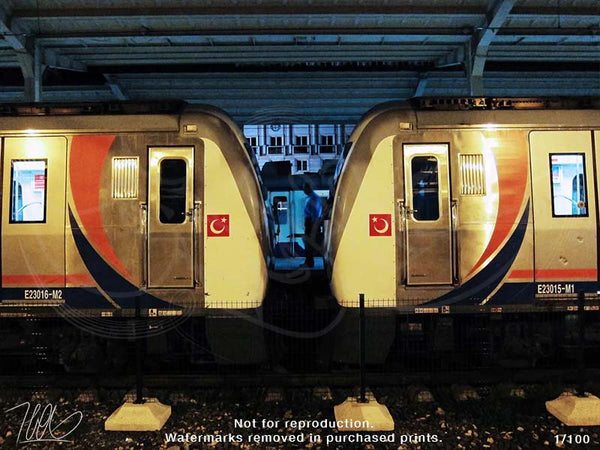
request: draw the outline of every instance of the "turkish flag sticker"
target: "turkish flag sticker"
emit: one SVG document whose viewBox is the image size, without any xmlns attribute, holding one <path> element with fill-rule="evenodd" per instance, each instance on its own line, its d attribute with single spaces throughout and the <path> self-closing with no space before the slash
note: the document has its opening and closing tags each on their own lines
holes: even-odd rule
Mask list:
<svg viewBox="0 0 600 450">
<path fill-rule="evenodd" d="M 392 229 L 391 214 L 369 214 L 369 236 L 392 236 Z"/>
<path fill-rule="evenodd" d="M 206 224 L 207 222 L 207 237 L 229 237 L 229 214 L 220 214 L 218 215 L 207 215 Z"/>
</svg>

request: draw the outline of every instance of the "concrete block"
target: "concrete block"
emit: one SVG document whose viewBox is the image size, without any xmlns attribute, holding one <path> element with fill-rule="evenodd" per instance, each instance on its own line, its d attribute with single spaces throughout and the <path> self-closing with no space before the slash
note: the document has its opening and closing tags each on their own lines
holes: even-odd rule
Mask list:
<svg viewBox="0 0 600 450">
<path fill-rule="evenodd" d="M 324 401 L 328 401 L 333 400 L 333 396 L 330 388 L 328 387 L 315 387 L 313 390 L 313 397 L 319 400 Z"/>
<path fill-rule="evenodd" d="M 338 430 L 343 431 L 394 431 L 394 422 L 387 407 L 377 402 L 375 398 L 371 392 L 367 392 L 366 398 L 368 403 L 359 403 L 359 397 L 348 397 L 344 402 L 339 405 L 334 406 L 334 412 L 335 418 L 338 423 Z"/>
<path fill-rule="evenodd" d="M 431 403 L 435 401 L 433 396 L 431 392 L 427 388 L 420 386 L 408 386 L 408 396 L 409 400 L 413 403 Z"/>
<path fill-rule="evenodd" d="M 459 402 L 473 400 L 480 400 L 480 397 L 476 390 L 469 386 L 457 385 L 451 385 L 451 389 L 454 399 Z"/>
<path fill-rule="evenodd" d="M 93 403 L 98 401 L 98 394 L 96 390 L 91 389 L 89 390 L 85 390 L 79 393 L 79 394 L 75 400 L 76 403 Z"/>
<path fill-rule="evenodd" d="M 161 429 L 171 415 L 171 406 L 164 405 L 154 398 L 150 399 L 144 399 L 146 403 L 138 404 L 129 402 L 125 403 L 112 413 L 105 422 L 105 431 L 157 431 Z"/>
<path fill-rule="evenodd" d="M 556 399 L 545 403 L 547 411 L 558 419 L 567 426 L 600 426 L 600 399 L 592 394 L 586 393 L 582 398 L 567 392 L 564 392 Z"/>
<path fill-rule="evenodd" d="M 137 397 L 137 393 L 136 389 L 132 389 L 125 394 L 122 399 L 123 404 L 124 403 L 132 403 L 136 401 Z M 149 391 L 145 386 L 142 390 L 142 397 L 143 399 L 149 397 Z"/>
<path fill-rule="evenodd" d="M 276 387 L 272 387 L 267 389 L 265 396 L 264 402 L 267 403 L 278 403 L 283 401 L 284 399 L 284 390 L 281 388 Z"/>
<path fill-rule="evenodd" d="M 509 396 L 515 398 L 519 398 L 524 399 L 526 396 L 525 391 L 523 388 L 519 387 L 514 387 L 513 389 L 512 387 L 509 393 Z"/>
</svg>

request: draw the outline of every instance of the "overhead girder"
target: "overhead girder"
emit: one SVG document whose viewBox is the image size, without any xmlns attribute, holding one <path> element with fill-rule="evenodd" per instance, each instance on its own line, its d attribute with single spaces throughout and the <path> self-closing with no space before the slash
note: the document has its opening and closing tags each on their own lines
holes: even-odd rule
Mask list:
<svg viewBox="0 0 600 450">
<path fill-rule="evenodd" d="M 317 15 L 339 16 L 344 15 L 404 15 L 485 16 L 489 10 L 483 5 L 468 5 L 451 2 L 447 4 L 415 4 L 414 2 L 388 3 L 377 5 L 351 1 L 342 3 L 338 2 L 329 2 L 321 4 L 310 2 L 280 4 L 276 3 L 236 2 L 235 8 L 230 5 L 217 6 L 208 4 L 180 7 L 173 6 L 131 7 L 106 7 L 56 8 L 21 8 L 17 5 L 14 11 L 14 18 L 37 20 L 38 18 L 51 19 L 89 18 L 104 17 L 118 18 L 139 17 L 175 17 L 220 16 Z M 515 16 L 555 16 L 559 13 L 564 16 L 588 16 L 598 14 L 598 10 L 592 6 L 584 6 L 570 5 L 560 8 L 550 2 L 543 6 L 535 6 L 522 5 L 515 7 L 511 14 Z"/>
<path fill-rule="evenodd" d="M 482 81 L 484 68 L 490 46 L 497 32 L 502 26 L 514 6 L 515 0 L 494 0 L 491 9 L 479 31 L 474 34 L 472 39 L 470 60 L 468 66 L 468 71 L 470 90 L 470 94 L 476 96 L 483 95 L 483 86 Z"/>
<path fill-rule="evenodd" d="M 55 50 L 49 49 L 42 49 L 41 44 L 32 36 L 18 24 L 14 25 L 12 19 L 4 7 L 0 9 L 0 33 L 5 42 L 12 48 L 15 53 L 17 61 L 22 72 L 24 80 L 24 98 L 28 101 L 41 101 L 42 97 L 42 82 L 43 66 L 49 66 L 58 67 L 73 70 L 86 70 L 86 66 L 67 57 L 59 55 Z"/>
<path fill-rule="evenodd" d="M 116 76 L 111 74 L 103 74 L 106 81 L 106 85 L 108 86 L 110 90 L 117 99 L 122 101 L 129 100 L 129 98 L 120 82 Z"/>
<path fill-rule="evenodd" d="M 40 60 L 39 50 L 32 39 L 24 36 L 10 26 L 10 18 L 3 7 L 0 11 L 0 31 L 4 40 L 15 52 L 16 58 L 24 79 L 24 95 L 27 100 L 31 100 L 39 101 L 41 97 L 41 68 L 39 64 Z"/>
<path fill-rule="evenodd" d="M 131 99 L 156 98 L 178 98 L 193 103 L 210 103 L 225 109 L 240 123 L 251 123 L 259 119 L 265 121 L 275 117 L 282 121 L 335 122 L 339 121 L 355 123 L 369 108 L 383 101 L 407 98 L 414 95 L 419 82 L 419 74 L 415 71 L 401 72 L 303 72 L 257 73 L 111 74 Z M 490 95 L 600 95 L 600 85 L 597 72 L 565 73 L 561 78 L 552 73 L 526 72 L 510 73 L 486 71 L 486 88 Z M 110 100 L 116 98 L 110 90 L 102 86 L 53 86 L 47 88 L 44 94 L 47 101 L 81 101 Z M 422 75 L 428 80 L 424 94 L 429 95 L 465 95 L 468 83 L 461 72 L 447 73 L 433 71 Z M 20 92 L 13 88 L 0 89 L 0 101 L 14 101 L 19 98 Z"/>
<path fill-rule="evenodd" d="M 486 61 L 597 61 L 600 41 L 600 11 L 589 2 L 582 6 L 544 5 L 536 8 L 511 0 L 493 0 L 489 8 L 483 3 L 462 5 L 449 1 L 445 4 L 416 5 L 412 2 L 371 4 L 350 1 L 265 3 L 247 2 L 240 0 L 232 7 L 221 2 L 190 7 L 161 6 L 159 1 L 150 7 L 122 7 L 100 8 L 101 2 L 88 2 L 82 7 L 33 8 L 34 1 L 13 2 L 16 8 L 8 12 L 3 3 L 4 14 L 0 16 L 0 33 L 12 50 L 29 85 L 25 92 L 35 91 L 36 67 L 38 80 L 45 65 L 77 71 L 89 68 L 119 72 L 126 66 L 158 66 L 197 64 L 273 64 L 324 63 L 407 62 L 406 67 L 440 70 L 464 66 L 466 74 L 460 83 L 467 84 L 465 91 L 477 95 L 483 94 L 482 78 Z M 123 76 L 106 75 L 105 91 L 116 98 L 145 95 L 123 82 Z M 428 73 L 411 80 L 408 96 L 420 92 L 435 92 L 436 86 Z M 1 50 L 0 67 L 10 66 L 12 59 Z M 77 3 L 64 1 L 56 4 L 73 5 Z"/>
</svg>

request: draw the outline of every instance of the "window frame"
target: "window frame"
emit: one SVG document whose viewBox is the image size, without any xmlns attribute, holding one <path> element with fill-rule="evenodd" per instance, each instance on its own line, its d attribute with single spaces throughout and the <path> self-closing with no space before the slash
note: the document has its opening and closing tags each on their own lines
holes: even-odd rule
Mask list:
<svg viewBox="0 0 600 450">
<path fill-rule="evenodd" d="M 437 217 L 434 219 L 426 219 L 418 218 L 414 212 L 412 213 L 412 217 L 415 222 L 427 222 L 431 223 L 439 221 L 442 215 L 441 211 L 440 196 L 440 183 L 439 170 L 440 160 L 437 155 L 431 154 L 418 154 L 410 156 L 410 173 L 411 187 L 410 185 L 411 193 L 411 208 L 415 211 L 415 196 L 414 181 L 415 181 L 413 169 L 413 164 L 415 159 L 422 158 L 426 159 L 431 158 L 435 158 L 437 188 L 436 186 L 437 213 Z"/>
<path fill-rule="evenodd" d="M 158 222 L 162 225 L 180 225 L 186 222 L 187 203 L 188 197 L 187 187 L 188 173 L 188 162 L 185 158 L 179 157 L 164 157 L 159 162 L 159 179 L 158 188 L 159 192 L 158 199 Z M 183 213 L 182 220 L 177 222 L 169 221 L 163 221 L 162 208 L 162 200 L 163 196 L 162 192 L 163 178 L 163 163 L 168 161 L 178 161 L 183 162 L 185 171 L 183 187 L 184 196 L 183 199 Z"/>
<path fill-rule="evenodd" d="M 588 178 L 587 174 L 586 155 L 584 152 L 560 152 L 556 153 L 549 153 L 548 161 L 549 161 L 550 194 L 550 200 L 552 211 L 552 218 L 585 218 L 589 217 L 589 199 L 587 185 Z M 554 186 L 552 168 L 553 168 L 552 159 L 553 156 L 566 156 L 581 156 L 583 164 L 584 186 L 584 192 L 586 200 L 586 207 L 585 205 L 586 213 L 584 214 L 579 214 L 575 215 L 571 214 L 555 214 L 554 191 Z"/>
<path fill-rule="evenodd" d="M 47 224 L 47 219 L 48 175 L 48 158 L 17 158 L 11 159 L 10 186 L 9 209 L 9 224 Z M 28 161 L 44 161 L 44 176 L 45 178 L 43 206 L 43 220 L 34 221 L 28 220 L 13 220 L 14 192 L 14 162 L 26 162 Z"/>
</svg>

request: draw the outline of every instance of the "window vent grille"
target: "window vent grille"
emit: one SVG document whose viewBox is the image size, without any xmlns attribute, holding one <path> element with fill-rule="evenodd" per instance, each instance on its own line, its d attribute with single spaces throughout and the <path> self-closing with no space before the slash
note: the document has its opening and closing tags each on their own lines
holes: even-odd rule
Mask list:
<svg viewBox="0 0 600 450">
<path fill-rule="evenodd" d="M 461 195 L 486 195 L 485 182 L 485 174 L 482 154 L 462 154 L 459 158 L 461 177 Z"/>
<path fill-rule="evenodd" d="M 114 157 L 112 160 L 112 196 L 116 199 L 136 199 L 138 195 L 139 161 L 139 157 Z"/>
</svg>

